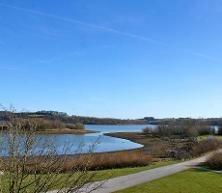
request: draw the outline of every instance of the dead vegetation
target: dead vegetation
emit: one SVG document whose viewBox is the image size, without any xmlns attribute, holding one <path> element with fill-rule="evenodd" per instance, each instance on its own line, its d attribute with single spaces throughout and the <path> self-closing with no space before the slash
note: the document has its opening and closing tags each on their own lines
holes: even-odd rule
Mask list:
<svg viewBox="0 0 222 193">
<path fill-rule="evenodd" d="M 222 152 L 218 152 L 220 153 L 215 153 L 208 159 L 204 165 L 211 169 L 218 170 L 222 170 Z"/>
<path fill-rule="evenodd" d="M 0 168 L 3 173 L 0 177 L 0 192 L 9 193 L 41 193 L 49 191 L 54 187 L 58 187 L 58 190 L 54 191 L 57 193 L 64 192 L 62 193 L 75 192 L 93 179 L 95 172 L 88 173 L 87 160 L 83 158 L 81 165 L 76 164 L 75 167 L 69 167 L 69 172 L 61 178 L 60 174 L 64 171 L 64 168 L 69 161 L 69 157 L 65 151 L 63 156 L 59 156 L 52 141 L 44 140 L 46 141 L 39 141 L 36 121 L 32 119 L 22 119 L 17 117 L 15 113 L 8 113 L 7 132 L 3 130 L 0 136 L 1 143 L 0 149 L 1 155 L 0 164 Z M 41 147 L 37 145 L 41 142 Z M 64 150 L 66 150 L 65 146 Z"/>
</svg>

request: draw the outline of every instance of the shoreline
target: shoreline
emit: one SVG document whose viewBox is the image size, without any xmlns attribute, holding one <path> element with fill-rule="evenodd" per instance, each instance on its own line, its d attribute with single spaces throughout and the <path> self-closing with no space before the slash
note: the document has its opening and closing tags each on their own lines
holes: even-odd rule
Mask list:
<svg viewBox="0 0 222 193">
<path fill-rule="evenodd" d="M 47 134 L 45 135 L 50 134 L 48 135 L 53 134 L 72 134 L 81 135 L 93 133 L 96 133 L 96 131 L 89 130 L 83 129 L 70 129 L 64 128 L 66 129 L 50 129 L 42 131 L 37 131 L 38 134 Z"/>
<path fill-rule="evenodd" d="M 114 137 L 131 141 L 132 142 L 142 145 L 144 146 L 136 150 L 142 151 L 144 155 L 151 155 L 156 158 L 158 158 L 162 157 L 166 158 L 168 157 L 163 156 L 160 150 L 164 147 L 169 147 L 169 145 L 167 141 L 163 139 L 149 135 L 145 134 L 142 132 L 117 132 L 113 133 L 107 133 L 103 135 Z M 137 151 L 135 150 L 130 150 L 133 151 Z M 123 151 L 125 151 L 124 149 Z M 130 151 L 129 149 L 128 151 Z"/>
<path fill-rule="evenodd" d="M 142 145 L 143 145 L 143 147 L 137 148 L 135 149 L 143 149 L 145 148 L 147 144 L 142 142 L 142 141 L 137 139 L 138 134 L 139 135 L 143 135 L 143 133 L 141 132 L 112 132 L 110 133 L 104 133 L 105 137 L 106 136 L 117 138 L 128 140 L 135 143 Z M 124 151 L 131 151 L 129 150 L 121 150 Z"/>
</svg>

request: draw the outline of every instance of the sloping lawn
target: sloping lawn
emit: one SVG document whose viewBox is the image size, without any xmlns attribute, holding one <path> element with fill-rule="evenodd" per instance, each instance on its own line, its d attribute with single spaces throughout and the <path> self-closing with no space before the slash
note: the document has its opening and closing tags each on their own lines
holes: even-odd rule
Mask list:
<svg viewBox="0 0 222 193">
<path fill-rule="evenodd" d="M 103 170 L 97 171 L 96 174 L 95 179 L 94 177 L 93 181 L 98 181 L 112 178 L 122 176 L 136 173 L 160 167 L 175 164 L 180 162 L 182 161 L 176 160 L 168 160 L 170 161 L 165 161 L 155 162 L 147 166 L 141 167 L 135 167 L 129 168 L 131 167 L 115 169 Z"/>
<path fill-rule="evenodd" d="M 106 170 L 101 170 L 96 172 L 89 172 L 89 176 L 93 175 L 95 173 L 95 175 L 93 179 L 90 181 L 98 181 L 125 175 L 136 173 L 146 170 L 152 169 L 163 166 L 174 164 L 179 162 L 181 161 L 173 160 L 168 160 L 170 161 L 165 161 L 155 162 L 147 166 L 141 167 L 123 168 Z M 63 173 L 65 174 L 61 174 L 53 181 L 58 181 L 50 186 L 50 189 L 58 189 L 65 186 L 67 187 L 72 184 L 72 181 L 76 180 L 81 173 L 75 173 L 77 174 L 70 177 L 69 178 L 70 174 L 69 174 Z M 6 181 L 5 175 L 0 175 L 0 189 L 3 189 L 3 192 L 8 192 L 8 189 Z M 24 185 L 34 180 L 34 176 L 30 175 L 25 181 L 23 185 Z M 27 192 L 29 192 L 33 191 L 34 185 L 28 188 L 27 187 Z M 47 177 L 46 175 L 42 175 L 42 179 L 44 182 Z"/>
<path fill-rule="evenodd" d="M 218 193 L 222 192 L 222 174 L 218 174 L 216 173 L 199 170 L 196 170 L 192 169 L 194 170 L 189 170 L 176 174 L 166 177 L 147 183 L 130 188 L 120 191 L 117 192 L 119 193 Z"/>
<path fill-rule="evenodd" d="M 197 139 L 199 142 L 205 140 L 207 140 L 209 137 L 209 135 L 200 135 L 202 136 L 198 136 Z M 212 137 L 218 140 L 222 140 L 222 136 L 220 135 L 216 135 L 212 136 Z"/>
</svg>

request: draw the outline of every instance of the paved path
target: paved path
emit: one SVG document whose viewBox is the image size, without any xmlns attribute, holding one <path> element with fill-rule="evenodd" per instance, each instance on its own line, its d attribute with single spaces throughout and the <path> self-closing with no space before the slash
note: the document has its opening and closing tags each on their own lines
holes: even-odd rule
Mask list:
<svg viewBox="0 0 222 193">
<path fill-rule="evenodd" d="M 77 192 L 79 192 L 83 193 L 91 191 L 93 193 L 109 193 L 124 189 L 130 187 L 137 185 L 157 179 L 186 170 L 199 164 L 205 161 L 208 157 L 212 155 L 212 153 L 208 153 L 208 154 L 199 158 L 184 162 L 167 166 L 157 168 L 141 172 L 134 174 L 132 174 L 125 176 L 118 177 L 104 181 L 98 182 L 93 183 L 89 184 Z M 94 189 L 99 186 L 99 188 L 95 190 Z"/>
</svg>

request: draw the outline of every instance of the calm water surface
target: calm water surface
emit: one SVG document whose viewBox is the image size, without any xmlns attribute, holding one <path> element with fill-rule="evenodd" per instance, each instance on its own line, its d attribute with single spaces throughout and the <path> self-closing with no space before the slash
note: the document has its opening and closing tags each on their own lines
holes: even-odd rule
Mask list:
<svg viewBox="0 0 222 193">
<path fill-rule="evenodd" d="M 129 141 L 130 140 L 121 139 L 113 137 L 105 136 L 104 133 L 117 132 L 140 132 L 146 127 L 151 125 L 93 125 L 87 125 L 84 127 L 88 130 L 96 131 L 96 133 L 85 134 L 83 135 L 67 134 L 45 135 L 39 135 L 38 138 L 39 143 L 35 148 L 37 152 L 45 148 L 45 141 L 52 142 L 58 154 L 64 154 L 64 152 L 67 154 L 73 154 L 93 152 L 106 152 L 122 150 L 126 150 L 138 148 L 142 147 L 142 145 Z M 6 149 L 0 153 L 6 155 L 7 150 Z M 6 139 L 8 136 L 1 136 L 1 139 Z M 21 152 L 22 150 L 24 148 L 21 148 Z"/>
<path fill-rule="evenodd" d="M 83 152 L 86 153 L 90 151 L 97 152 L 106 152 L 122 150 L 126 150 L 138 148 L 142 147 L 142 145 L 129 141 L 130 140 L 121 139 L 113 137 L 106 136 L 104 135 L 105 133 L 116 132 L 140 132 L 149 125 L 93 125 L 87 125 L 84 127 L 88 130 L 96 131 L 96 133 L 85 134 L 83 135 L 67 134 L 57 135 L 53 135 L 54 141 L 58 151 L 62 154 L 63 149 L 64 145 L 69 144 L 68 151 L 68 153 L 72 154 L 81 153 Z"/>
</svg>

